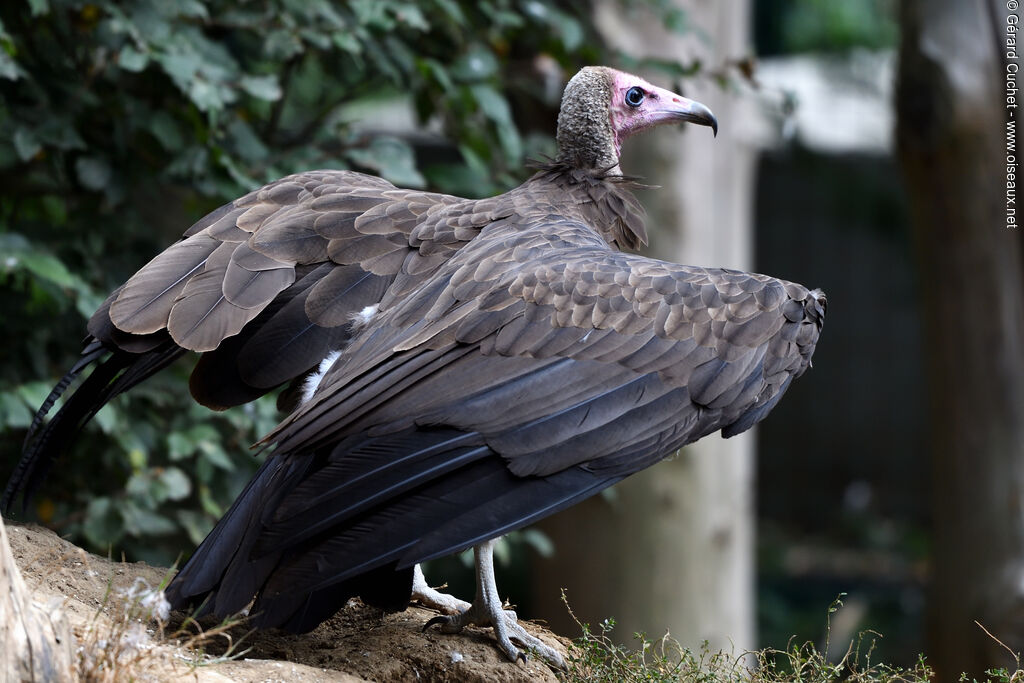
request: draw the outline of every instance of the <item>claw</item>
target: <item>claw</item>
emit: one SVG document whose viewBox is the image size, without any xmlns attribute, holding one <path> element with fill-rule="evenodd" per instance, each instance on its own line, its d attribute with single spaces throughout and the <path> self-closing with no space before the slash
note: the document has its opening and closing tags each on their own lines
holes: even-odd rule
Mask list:
<svg viewBox="0 0 1024 683">
<path fill-rule="evenodd" d="M 457 633 L 470 625 L 492 628 L 499 647 L 512 662 L 528 661 L 528 654 L 513 644 L 514 640 L 540 656 L 551 666 L 564 670 L 567 666 L 558 652 L 527 632 L 519 622 L 515 611 L 503 609 L 494 580 L 492 555 L 494 540 L 475 546 L 474 551 L 477 573 L 477 588 L 475 600 L 459 613 L 451 616 L 441 615 L 430 619 L 423 627 L 423 632 L 434 625 L 440 625 L 442 633 Z"/>
<path fill-rule="evenodd" d="M 432 618 L 426 622 L 422 629 L 422 632 L 426 632 L 430 627 L 436 624 L 448 622 L 448 616 L 438 616 Z"/>
</svg>

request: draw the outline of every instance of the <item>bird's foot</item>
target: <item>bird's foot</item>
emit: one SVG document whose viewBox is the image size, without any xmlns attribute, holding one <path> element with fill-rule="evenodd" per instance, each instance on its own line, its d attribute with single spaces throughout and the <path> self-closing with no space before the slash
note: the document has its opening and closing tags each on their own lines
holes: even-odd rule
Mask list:
<svg viewBox="0 0 1024 683">
<path fill-rule="evenodd" d="M 417 564 L 414 569 L 414 574 L 412 592 L 412 598 L 423 605 L 451 615 L 457 615 L 470 609 L 471 604 L 454 596 L 439 591 L 429 586 L 421 567 Z"/>
<path fill-rule="evenodd" d="M 537 654 L 551 666 L 563 670 L 567 668 L 560 653 L 529 633 L 518 621 L 517 614 L 512 610 L 506 610 L 499 604 L 491 604 L 487 601 L 477 601 L 457 615 L 433 617 L 424 625 L 424 631 L 436 624 L 442 633 L 459 633 L 467 626 L 492 627 L 499 647 L 511 661 L 526 660 L 528 651 Z M 513 639 L 521 644 L 527 652 L 520 650 L 512 643 Z"/>
</svg>

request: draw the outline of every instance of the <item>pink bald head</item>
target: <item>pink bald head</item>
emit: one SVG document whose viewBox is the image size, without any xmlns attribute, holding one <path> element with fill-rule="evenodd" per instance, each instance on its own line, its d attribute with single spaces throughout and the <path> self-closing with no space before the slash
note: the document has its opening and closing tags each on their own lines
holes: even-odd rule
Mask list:
<svg viewBox="0 0 1024 683">
<path fill-rule="evenodd" d="M 606 67 L 592 66 L 581 69 L 567 84 L 560 109 L 556 138 L 558 145 L 558 160 L 570 166 L 582 169 L 591 169 L 602 173 L 617 172 L 622 141 L 631 134 L 667 122 L 691 122 L 710 126 L 717 134 L 717 121 L 709 109 L 703 105 L 666 90 L 657 87 L 638 77 Z"/>
<path fill-rule="evenodd" d="M 662 88 L 653 85 L 639 77 L 612 69 L 608 69 L 612 87 L 611 99 L 609 108 L 612 126 L 615 136 L 616 152 L 620 152 L 622 141 L 633 134 L 664 123 L 688 121 L 711 127 L 717 136 L 717 121 L 712 112 L 704 105 Z"/>
</svg>

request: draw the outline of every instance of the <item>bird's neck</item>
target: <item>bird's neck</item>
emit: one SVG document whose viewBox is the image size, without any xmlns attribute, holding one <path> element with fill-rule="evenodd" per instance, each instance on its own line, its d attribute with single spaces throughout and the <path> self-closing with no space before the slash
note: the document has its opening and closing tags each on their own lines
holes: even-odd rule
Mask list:
<svg viewBox="0 0 1024 683">
<path fill-rule="evenodd" d="M 544 194 L 557 198 L 558 210 L 595 228 L 609 244 L 620 249 L 635 249 L 647 242 L 644 220 L 644 210 L 630 191 L 632 182 L 622 176 L 617 164 L 612 168 L 601 169 L 597 171 L 578 169 L 556 161 L 542 167 L 530 181 L 545 186 Z"/>
</svg>

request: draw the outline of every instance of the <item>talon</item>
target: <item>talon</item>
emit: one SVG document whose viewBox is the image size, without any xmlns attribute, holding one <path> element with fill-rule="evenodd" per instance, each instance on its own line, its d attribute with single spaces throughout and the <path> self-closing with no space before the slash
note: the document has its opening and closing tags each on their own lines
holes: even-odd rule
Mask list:
<svg viewBox="0 0 1024 683">
<path fill-rule="evenodd" d="M 450 621 L 447 616 L 439 616 L 429 619 L 423 627 L 421 632 L 425 632 L 432 626 L 438 624 L 446 624 Z"/>
<path fill-rule="evenodd" d="M 429 620 L 423 628 L 425 632 L 431 625 L 440 624 L 442 633 L 457 633 L 467 626 L 492 627 L 499 648 L 510 661 L 517 663 L 521 660 L 525 665 L 529 660 L 528 649 L 553 667 L 564 670 L 566 666 L 561 655 L 555 650 L 527 632 L 519 622 L 515 611 L 504 608 L 494 582 L 492 553 L 494 540 L 480 544 L 474 548 L 477 578 L 476 598 L 467 609 L 454 616 L 438 616 Z M 521 650 L 513 644 L 513 640 L 524 646 L 526 650 Z"/>
</svg>

